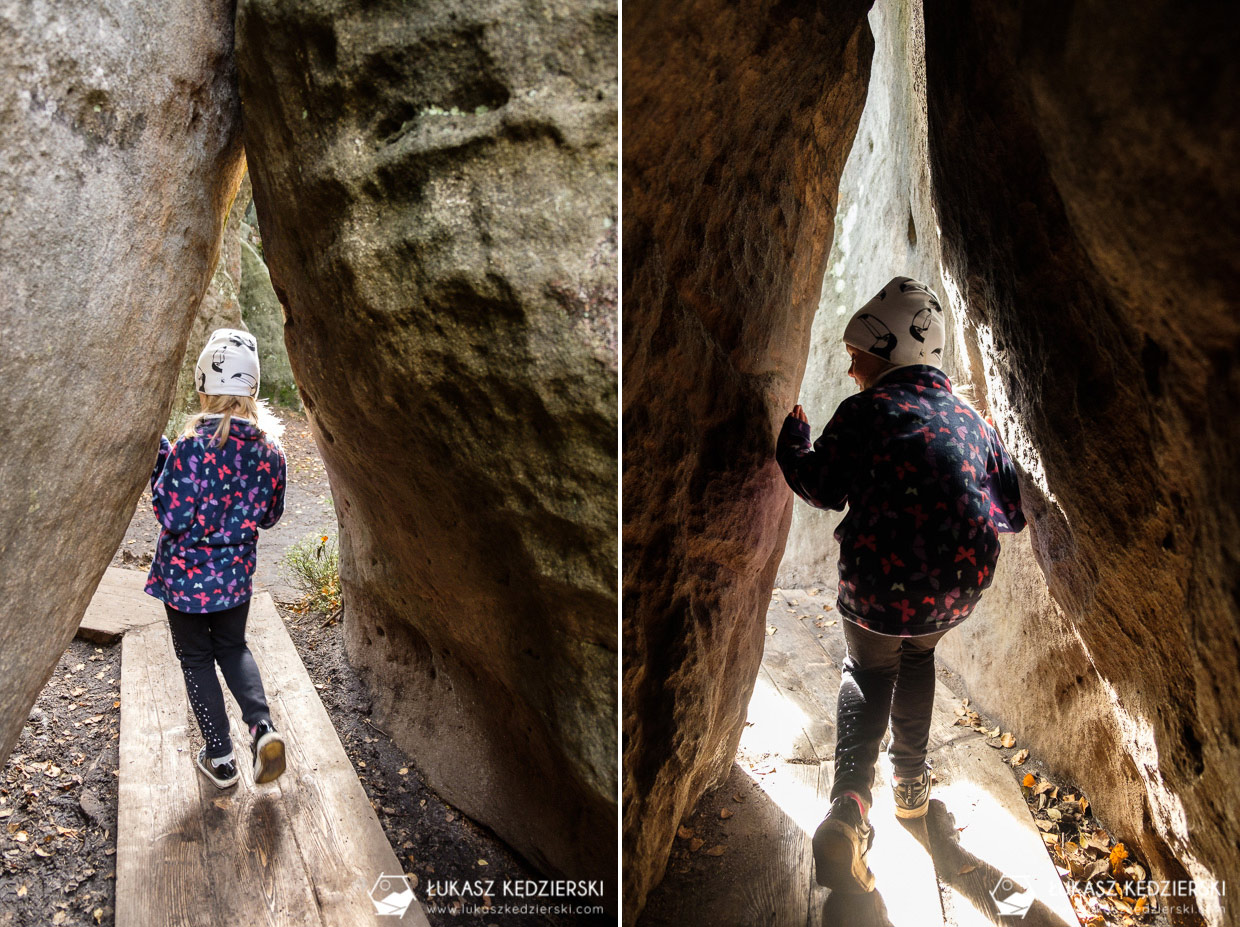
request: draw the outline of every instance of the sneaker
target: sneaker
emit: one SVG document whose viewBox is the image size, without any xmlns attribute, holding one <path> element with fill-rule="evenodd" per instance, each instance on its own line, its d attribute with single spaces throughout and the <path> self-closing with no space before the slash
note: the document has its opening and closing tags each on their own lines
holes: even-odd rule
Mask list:
<svg viewBox="0 0 1240 927">
<path fill-rule="evenodd" d="M 218 788 L 223 789 L 235 785 L 239 778 L 239 772 L 232 753 L 228 754 L 225 762 L 208 759 L 205 744 L 197 754 L 196 765 Z"/>
<path fill-rule="evenodd" d="M 835 891 L 854 892 L 869 892 L 874 889 L 875 878 L 868 866 L 866 858 L 874 839 L 874 828 L 862 815 L 857 802 L 849 795 L 842 795 L 834 801 L 827 815 L 815 832 L 812 843 L 814 855 L 816 879 L 819 884 Z"/>
<path fill-rule="evenodd" d="M 927 813 L 931 783 L 928 770 L 924 769 L 919 777 L 905 780 L 893 779 L 892 787 L 895 799 L 895 809 L 897 817 L 906 819 L 922 817 Z"/>
<path fill-rule="evenodd" d="M 285 748 L 283 739 L 270 720 L 262 720 L 250 729 L 254 738 L 252 747 L 254 759 L 253 775 L 255 784 L 262 784 L 272 782 L 282 774 L 285 769 Z"/>
</svg>

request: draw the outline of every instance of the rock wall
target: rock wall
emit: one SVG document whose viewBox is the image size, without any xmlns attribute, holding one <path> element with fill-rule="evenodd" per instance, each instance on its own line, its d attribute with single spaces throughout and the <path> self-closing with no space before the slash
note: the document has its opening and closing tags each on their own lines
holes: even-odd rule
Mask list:
<svg viewBox="0 0 1240 927">
<path fill-rule="evenodd" d="M 798 401 L 804 405 L 816 438 L 843 399 L 857 390 L 847 373 L 850 361 L 841 340 L 849 318 L 894 276 L 907 275 L 928 283 L 939 295 L 947 315 L 948 331 L 953 327 L 954 311 L 939 273 L 940 247 L 931 197 L 927 141 L 924 56 L 921 3 L 917 0 L 877 0 L 868 16 L 875 47 L 864 111 L 840 180 L 834 236 L 811 333 L 808 359 Z M 837 577 L 838 546 L 832 537 L 843 515 L 796 502 L 776 585 L 793 587 L 822 584 L 833 587 Z M 945 352 L 945 367 L 954 374 L 956 354 L 954 339 L 949 339 Z"/>
<path fill-rule="evenodd" d="M 0 4 L 0 30 L 6 47 L 0 66 L 0 249 L 0 312 L 7 346 L 0 364 L 7 409 L 0 432 L 6 450 L 0 462 L 0 595 L 5 603 L 0 626 L 0 759 L 7 758 L 31 705 L 70 639 L 131 517 L 154 461 L 191 322 L 212 274 L 224 219 L 240 179 L 242 162 L 233 57 L 232 4 L 179 0 L 157 4 L 102 0 L 87 7 L 59 0 Z"/>
<path fill-rule="evenodd" d="M 1240 79 L 1230 47 L 1235 12 L 1207 5 L 1027 4 L 1020 8 L 954 0 L 927 6 L 925 23 L 931 159 L 947 265 L 965 297 L 990 404 L 1010 445 L 1029 474 L 1025 500 L 1033 524 L 1028 544 L 1044 572 L 1051 599 L 1033 588 L 1005 600 L 1011 611 L 990 623 L 1004 635 L 997 654 L 983 657 L 964 641 L 955 655 L 973 691 L 1046 756 L 1056 758 L 1091 795 L 1096 812 L 1153 864 L 1155 876 L 1219 880 L 1240 871 L 1240 796 L 1231 777 L 1240 760 L 1240 702 L 1235 685 L 1240 652 L 1240 487 L 1232 477 L 1240 434 L 1240 323 L 1234 297 L 1240 278 L 1240 177 L 1233 167 Z M 1210 924 L 1237 923 L 1208 893 L 1201 906 Z"/>
<path fill-rule="evenodd" d="M 763 618 L 790 519 L 790 498 L 773 459 L 776 428 L 797 396 L 832 233 L 837 184 L 861 114 L 872 49 L 864 2 L 721 3 L 715 0 L 670 4 L 644 1 L 625 4 L 624 235 L 624 720 L 623 844 L 626 922 L 635 920 L 651 887 L 662 877 L 676 828 L 704 790 L 722 781 L 733 760 L 764 643 Z"/>
<path fill-rule="evenodd" d="M 238 46 L 247 146 L 266 260 L 286 317 L 284 329 L 290 360 L 331 480 L 341 534 L 346 650 L 372 687 L 376 720 L 412 755 L 431 786 L 548 872 L 606 880 L 615 893 L 616 747 L 616 6 L 611 2 L 354 4 L 338 1 L 242 0 L 238 12 Z"/>
<path fill-rule="evenodd" d="M 181 430 L 186 420 L 200 409 L 195 382 L 196 362 L 211 332 L 222 327 L 244 329 L 239 298 L 242 278 L 241 226 L 246 208 L 252 200 L 251 186 L 247 172 L 243 177 L 224 225 L 217 261 L 211 280 L 195 315 L 178 375 L 172 413 L 167 430 L 170 438 Z"/>
<path fill-rule="evenodd" d="M 258 339 L 261 370 L 260 396 L 284 408 L 301 409 L 301 404 L 284 340 L 284 311 L 272 285 L 269 271 L 261 254 L 250 239 L 254 236 L 243 231 L 251 227 L 244 225 L 239 245 L 241 269 L 240 309 L 246 327 Z"/>
</svg>

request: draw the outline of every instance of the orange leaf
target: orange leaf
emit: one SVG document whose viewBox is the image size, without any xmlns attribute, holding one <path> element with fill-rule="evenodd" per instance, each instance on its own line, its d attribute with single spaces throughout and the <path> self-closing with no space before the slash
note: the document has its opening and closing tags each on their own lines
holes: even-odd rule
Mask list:
<svg viewBox="0 0 1240 927">
<path fill-rule="evenodd" d="M 1113 871 L 1117 870 L 1125 859 L 1127 859 L 1129 855 L 1122 842 L 1117 844 L 1110 850 L 1110 866 Z"/>
<path fill-rule="evenodd" d="M 1031 773 L 1027 773 L 1021 782 L 1024 787 L 1032 788 L 1036 783 L 1036 777 Z"/>
</svg>

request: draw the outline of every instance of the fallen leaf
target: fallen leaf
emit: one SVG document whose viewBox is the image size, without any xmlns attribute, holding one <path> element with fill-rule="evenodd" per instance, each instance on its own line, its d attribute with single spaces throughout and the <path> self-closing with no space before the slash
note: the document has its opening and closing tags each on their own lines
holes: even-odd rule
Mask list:
<svg viewBox="0 0 1240 927">
<path fill-rule="evenodd" d="M 1002 743 L 1004 748 L 1010 748 L 1014 747 L 1016 741 L 1014 735 L 1010 732 L 1002 734 Z"/>
<path fill-rule="evenodd" d="M 705 852 L 708 855 L 716 857 L 723 855 L 726 848 L 722 845 L 716 845 Z"/>
<path fill-rule="evenodd" d="M 1001 738 L 995 736 L 991 736 L 986 739 L 987 745 L 997 749 L 1002 748 L 1004 745 Z"/>
<path fill-rule="evenodd" d="M 488 866 L 489 864 L 487 860 L 481 858 L 477 860 L 477 865 L 482 866 Z"/>
<path fill-rule="evenodd" d="M 1024 765 L 1028 758 L 1028 749 L 1022 748 L 1018 753 L 1013 756 L 1011 760 L 1011 765 L 1016 766 Z"/>
<path fill-rule="evenodd" d="M 705 841 L 701 838 L 694 837 L 690 842 L 690 852 L 696 852 L 703 846 Z"/>
<path fill-rule="evenodd" d="M 28 884 L 21 884 L 18 888 L 16 893 L 18 897 L 23 897 L 27 894 L 28 888 Z"/>
<path fill-rule="evenodd" d="M 1031 773 L 1027 773 L 1022 781 L 1023 787 L 1032 788 L 1036 783 L 1036 777 Z"/>
<path fill-rule="evenodd" d="M 689 840 L 693 835 L 693 830 L 682 825 L 678 828 L 677 835 L 680 839 Z"/>
<path fill-rule="evenodd" d="M 402 767 L 398 770 L 398 774 L 403 776 L 408 774 L 408 767 Z"/>
<path fill-rule="evenodd" d="M 720 818 L 725 820 L 733 816 L 733 812 L 727 808 L 722 808 L 720 811 Z"/>
<path fill-rule="evenodd" d="M 766 635 L 770 636 L 776 633 L 778 629 L 774 626 L 767 626 L 766 631 Z"/>
<path fill-rule="evenodd" d="M 1113 871 L 1118 870 L 1123 861 L 1128 858 L 1129 855 L 1122 842 L 1119 842 L 1111 849 L 1109 858 L 1110 866 Z"/>
</svg>

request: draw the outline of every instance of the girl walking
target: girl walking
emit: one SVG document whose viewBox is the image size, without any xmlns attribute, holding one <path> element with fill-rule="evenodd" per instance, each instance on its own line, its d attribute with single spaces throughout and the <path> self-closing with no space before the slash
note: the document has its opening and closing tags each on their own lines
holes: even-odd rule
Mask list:
<svg viewBox="0 0 1240 927">
<path fill-rule="evenodd" d="M 220 789 L 234 785 L 239 778 L 223 695 L 214 669 L 217 662 L 252 735 L 253 776 L 256 783 L 273 782 L 285 769 L 284 742 L 273 725 L 258 669 L 244 638 L 255 566 L 258 528 L 273 528 L 283 513 L 287 463 L 274 433 L 261 429 L 257 397 L 260 374 L 256 340 L 247 332 L 221 328 L 212 333 L 195 366 L 201 412 L 191 418 L 174 445 L 163 436 L 151 481 L 154 512 L 162 527 L 145 591 L 164 603 L 175 651 L 184 673 L 189 699 L 206 744 L 195 757 L 198 768 Z"/>
<path fill-rule="evenodd" d="M 812 838 L 817 881 L 834 889 L 871 891 L 875 883 L 866 858 L 875 833 L 868 819 L 880 743 L 889 726 L 896 817 L 913 819 L 927 813 L 930 790 L 927 751 L 935 682 L 934 651 L 939 639 L 969 616 L 992 581 L 1000 550 L 999 534 L 1019 531 L 1025 526 L 1017 474 L 994 428 L 956 394 L 940 366 L 945 339 L 943 313 L 937 297 L 928 285 L 898 276 L 855 314 L 843 332 L 843 341 L 852 361 L 849 372 L 862 392 L 843 401 L 815 444 L 802 406 L 796 406 L 786 419 L 777 442 L 777 460 L 792 491 L 815 507 L 849 511 L 834 535 L 839 544 L 838 612 L 842 615 L 846 649 L 837 707 L 837 736 L 831 810 Z"/>
</svg>

